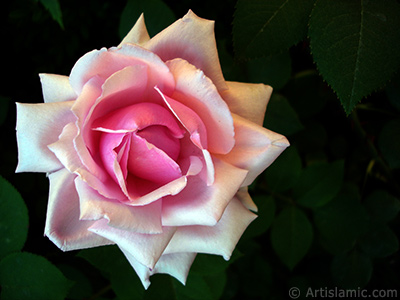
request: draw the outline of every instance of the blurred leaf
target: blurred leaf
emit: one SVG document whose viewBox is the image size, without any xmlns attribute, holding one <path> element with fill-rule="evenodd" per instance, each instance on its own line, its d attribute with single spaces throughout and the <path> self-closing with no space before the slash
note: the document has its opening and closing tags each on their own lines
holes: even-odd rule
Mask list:
<svg viewBox="0 0 400 300">
<path fill-rule="evenodd" d="M 291 74 L 291 60 L 290 55 L 288 51 L 282 53 L 265 57 L 254 59 L 247 62 L 248 78 L 250 82 L 257 83 L 264 83 L 272 86 L 275 91 L 280 89 L 289 81 Z"/>
<path fill-rule="evenodd" d="M 398 251 L 399 247 L 399 242 L 395 233 L 386 225 L 381 225 L 379 226 L 373 227 L 371 231 L 370 231 L 359 240 L 360 247 L 365 253 L 373 257 L 385 257 L 390 255 Z"/>
<path fill-rule="evenodd" d="M 126 258 L 117 246 L 104 246 L 83 250 L 79 252 L 78 256 L 83 258 L 100 270 L 109 278 L 113 289 L 119 300 L 128 299 L 126 300 L 142 299 L 145 290 L 140 280 Z"/>
<path fill-rule="evenodd" d="M 339 193 L 334 199 L 327 204 L 315 210 L 314 215 L 314 221 L 318 231 L 320 233 L 322 243 L 328 251 L 334 254 L 341 254 L 351 249 L 354 245 L 357 238 L 366 233 L 368 227 L 369 217 L 364 207 L 360 203 L 358 198 L 351 194 Z"/>
<path fill-rule="evenodd" d="M 357 251 L 352 251 L 352 252 L 343 254 L 335 257 L 332 262 L 331 269 L 332 276 L 339 287 L 347 289 L 355 289 L 364 287 L 369 281 L 371 277 L 373 269 L 373 266 L 370 258 L 366 255 Z"/>
<path fill-rule="evenodd" d="M 66 264 L 57 265 L 57 266 L 67 279 L 74 283 L 69 291 L 68 295 L 68 299 L 86 299 L 91 296 L 93 292 L 90 281 L 80 269 L 71 266 Z"/>
<path fill-rule="evenodd" d="M 165 28 L 172 24 L 176 19 L 176 18 L 172 10 L 161 0 L 128 0 L 126 5 L 123 11 L 120 19 L 119 32 L 121 39 L 123 39 L 133 26 L 143 12 L 147 29 L 150 36 L 151 37 L 155 35 Z"/>
<path fill-rule="evenodd" d="M 272 191 L 276 191 L 281 192 L 289 190 L 297 181 L 301 172 L 302 168 L 302 164 L 301 159 L 295 146 L 290 146 L 268 167 L 264 174 L 266 180 L 269 188 Z"/>
<path fill-rule="evenodd" d="M 28 210 L 20 194 L 10 183 L 0 176 L 0 253 L 0 259 L 12 252 L 21 250 L 25 242 L 27 237 L 29 221 L 28 218 Z"/>
<path fill-rule="evenodd" d="M 324 78 L 337 94 L 347 114 L 351 112 L 354 107 L 361 99 L 380 87 L 389 80 L 392 75 L 400 66 L 400 33 L 398 29 L 400 25 L 400 4 L 395 0 L 367 1 L 353 1 L 339 0 L 335 1 L 325 0 L 318 0 L 312 12 L 309 25 L 310 44 L 313 56 L 319 70 Z"/>
<path fill-rule="evenodd" d="M 22 299 L 61 300 L 65 298 L 72 283 L 64 277 L 60 270 L 43 257 L 25 252 L 20 253 L 14 253 L 9 255 L 0 262 L 0 283 L 2 287 L 1 298 L 9 300 L 13 299 L 18 300 Z"/>
<path fill-rule="evenodd" d="M 269 196 L 265 197 L 266 196 L 257 196 L 259 197 L 254 197 L 254 201 L 258 207 L 258 211 L 257 213 L 258 217 L 251 223 L 245 232 L 242 238 L 244 240 L 258 236 L 266 232 L 272 223 L 275 215 L 275 203 L 273 197 Z"/>
<path fill-rule="evenodd" d="M 202 275 L 191 272 L 190 271 L 185 287 L 179 282 L 173 279 L 173 284 L 175 291 L 177 300 L 191 299 L 202 300 L 216 300 L 220 299 L 226 283 L 227 278 L 225 272 L 211 274 L 209 275 Z"/>
<path fill-rule="evenodd" d="M 379 137 L 378 144 L 383 156 L 391 168 L 395 169 L 396 168 L 400 168 L 400 139 L 397 137 L 400 137 L 400 119 L 396 119 L 389 121 L 385 124 L 380 133 Z"/>
<path fill-rule="evenodd" d="M 169 275 L 165 274 L 157 274 L 151 277 L 151 284 L 148 290 L 144 294 L 143 299 L 148 300 L 155 300 L 153 299 L 162 300 L 172 300 L 177 299 L 176 291 L 175 288 L 175 284 L 181 284 L 176 280 Z"/>
<path fill-rule="evenodd" d="M 306 254 L 312 242 L 313 236 L 313 232 L 311 224 L 305 214 L 298 208 L 294 206 L 290 206 L 283 209 L 279 215 L 275 219 L 271 229 L 271 240 L 273 248 L 285 265 L 291 270 L 295 267 L 298 263 Z"/>
<path fill-rule="evenodd" d="M 365 199 L 364 204 L 371 218 L 371 221 L 378 223 L 386 223 L 394 219 L 398 214 L 400 210 L 400 201 L 385 190 L 375 190 Z"/>
<path fill-rule="evenodd" d="M 4 123 L 7 117 L 8 111 L 10 99 L 11 98 L 0 96 L 0 126 Z"/>
<path fill-rule="evenodd" d="M 341 188 L 344 174 L 344 161 L 340 160 L 332 163 L 316 163 L 309 166 L 303 170 L 293 190 L 293 196 L 296 200 L 296 202 L 306 207 L 312 208 L 316 208 L 324 205 L 333 199 L 337 195 Z"/>
<path fill-rule="evenodd" d="M 307 118 L 320 112 L 326 104 L 327 100 L 327 93 L 329 90 L 325 88 L 325 84 L 315 70 L 305 71 L 295 74 L 286 86 L 285 85 L 284 93 L 287 97 L 291 105 L 298 114 L 300 118 Z M 334 96 L 335 100 L 336 96 Z"/>
<path fill-rule="evenodd" d="M 64 29 L 64 27 L 62 19 L 62 12 L 60 7 L 59 0 L 34 0 L 36 1 L 40 1 L 40 2 L 49 12 L 54 20 L 59 24 L 62 29 Z"/>
<path fill-rule="evenodd" d="M 300 121 L 296 113 L 290 105 L 286 98 L 280 94 L 274 93 L 269 101 L 266 113 L 264 124 L 265 127 L 271 130 L 287 136 L 291 135 L 303 129 L 303 126 Z"/>
<path fill-rule="evenodd" d="M 268 56 L 289 48 L 305 38 L 307 33 L 307 25 L 310 13 L 315 1 L 316 0 L 270 0 L 266 1 L 252 0 L 238 0 L 233 23 L 233 34 L 235 50 L 238 56 L 245 57 L 243 56 L 251 57 Z"/>
</svg>

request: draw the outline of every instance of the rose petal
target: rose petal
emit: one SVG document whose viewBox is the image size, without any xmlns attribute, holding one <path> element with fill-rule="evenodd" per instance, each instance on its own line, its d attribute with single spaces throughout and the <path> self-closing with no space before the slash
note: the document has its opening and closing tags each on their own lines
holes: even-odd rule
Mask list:
<svg viewBox="0 0 400 300">
<path fill-rule="evenodd" d="M 191 266 L 196 256 L 196 253 L 185 253 L 165 254 L 161 256 L 154 268 L 151 270 L 136 260 L 126 249 L 120 248 L 139 277 L 145 289 L 149 289 L 150 284 L 149 276 L 159 273 L 164 274 L 168 274 L 174 277 L 178 280 L 183 284 L 185 284 Z"/>
<path fill-rule="evenodd" d="M 197 113 L 203 122 L 207 130 L 208 142 L 208 150 L 212 153 L 220 153 L 224 154 L 229 152 L 235 143 L 232 117 L 228 107 L 224 100 L 222 99 L 214 85 L 204 74 L 204 73 L 187 62 L 181 59 L 176 59 L 166 62 L 175 78 L 176 82 L 176 88 L 171 98 L 181 103 Z"/>
<path fill-rule="evenodd" d="M 41 73 L 43 74 L 39 74 L 41 82 L 43 95 L 45 103 L 58 102 L 66 101 L 75 100 L 77 96 L 71 86 L 69 82 L 69 77 L 60 75 L 52 74 L 47 74 Z"/>
<path fill-rule="evenodd" d="M 231 164 L 249 171 L 248 175 L 243 183 L 243 186 L 250 185 L 258 175 L 266 169 L 289 145 L 288 140 L 283 136 L 277 133 L 273 132 L 232 113 L 234 119 L 236 143 L 232 151 L 226 155 L 215 155 Z"/>
<path fill-rule="evenodd" d="M 105 198 L 95 191 L 78 177 L 75 180 L 75 184 L 80 200 L 80 220 L 97 220 L 104 218 L 108 220 L 108 225 L 119 229 L 149 234 L 162 233 L 161 218 L 161 201 L 157 201 L 145 206 L 135 207 L 125 205 L 118 201 Z"/>
<path fill-rule="evenodd" d="M 115 228 L 108 225 L 106 219 L 102 219 L 95 222 L 89 229 L 89 231 L 93 232 L 107 239 L 112 241 L 122 248 L 129 251 L 132 256 L 142 264 L 153 269 L 174 234 L 176 229 L 173 227 L 163 227 L 163 233 L 157 234 L 144 234 L 127 231 Z"/>
<path fill-rule="evenodd" d="M 64 128 L 58 141 L 48 146 L 50 150 L 54 153 L 63 165 L 72 173 L 78 174 L 82 179 L 99 192 L 106 197 L 113 199 L 125 199 L 126 197 L 118 186 L 100 167 L 99 170 L 103 172 L 98 177 L 94 174 L 88 171 L 82 163 L 80 158 L 78 155 L 74 142 L 74 138 L 77 136 L 78 132 L 77 126 L 73 123 L 69 123 Z"/>
<path fill-rule="evenodd" d="M 128 169 L 130 173 L 144 179 L 163 184 L 170 182 L 182 176 L 181 170 L 178 164 L 173 160 L 163 151 L 148 142 L 136 134 L 132 134 L 130 152 L 128 160 Z"/>
<path fill-rule="evenodd" d="M 188 178 L 187 187 L 177 195 L 165 197 L 163 200 L 162 213 L 162 222 L 163 226 L 174 226 L 199 225 L 214 226 L 221 218 L 227 206 L 240 187 L 247 174 L 246 170 L 240 169 L 224 162 L 218 159 L 214 159 L 215 171 L 215 181 L 213 185 L 209 186 L 197 176 Z"/>
<path fill-rule="evenodd" d="M 149 34 L 148 34 L 144 19 L 144 17 L 143 12 L 138 19 L 135 24 L 122 41 L 119 46 L 120 47 L 124 44 L 128 43 L 137 44 L 141 45 L 149 40 L 150 40 Z"/>
<path fill-rule="evenodd" d="M 182 125 L 190 134 L 190 138 L 193 143 L 200 149 L 207 149 L 207 131 L 205 126 L 203 122 L 197 114 L 192 110 L 179 102 L 172 99 L 166 95 L 165 95 L 157 88 L 155 89 L 159 92 L 167 106 L 175 116 Z"/>
<path fill-rule="evenodd" d="M 232 112 L 240 116 L 257 124 L 262 126 L 265 114 L 267 104 L 268 104 L 272 91 L 272 87 L 262 84 L 254 84 L 235 82 L 227 82 L 229 89 L 222 91 L 221 94 L 222 98 L 225 100 L 229 107 Z"/>
<path fill-rule="evenodd" d="M 210 78 L 219 90 L 223 90 L 227 88 L 225 81 L 223 77 L 218 56 L 214 32 L 214 21 L 203 19 L 198 17 L 190 10 L 183 18 L 178 20 L 158 34 L 146 43 L 142 46 L 159 55 L 164 62 L 172 59 L 179 58 L 186 60 L 200 69 Z"/>
<path fill-rule="evenodd" d="M 139 206 L 146 205 L 167 196 L 171 195 L 175 195 L 181 192 L 186 186 L 188 177 L 197 175 L 201 171 L 203 167 L 203 163 L 199 158 L 195 156 L 191 156 L 188 160 L 190 165 L 187 167 L 187 171 L 185 175 L 160 187 L 147 189 L 146 191 L 145 182 L 140 182 L 137 177 L 134 179 L 133 186 L 132 190 L 137 192 L 137 194 L 130 192 L 130 200 L 132 201 L 125 203 L 128 205 L 135 206 Z M 130 184 L 128 181 L 128 187 Z"/>
<path fill-rule="evenodd" d="M 77 176 L 64 169 L 59 170 L 59 171 L 49 174 L 50 186 L 49 199 L 47 211 L 45 230 L 45 235 L 63 251 L 75 250 L 111 244 L 112 242 L 102 237 L 92 233 L 87 229 L 95 222 L 79 220 L 79 197 L 75 189 L 74 180 Z"/>
<path fill-rule="evenodd" d="M 18 149 L 18 164 L 16 172 L 52 172 L 63 167 L 56 157 L 46 146 L 58 140 L 58 137 L 61 133 L 63 128 L 66 124 L 75 120 L 75 116 L 71 112 L 73 101 L 65 101 L 63 102 L 36 104 L 29 104 L 17 103 L 17 125 L 16 125 Z"/>
<path fill-rule="evenodd" d="M 162 126 L 150 126 L 137 133 L 137 134 L 151 144 L 155 146 L 159 149 L 165 152 L 171 159 L 175 161 L 178 159 L 180 152 L 180 139 L 173 137 L 170 131 L 166 127 Z M 183 133 L 182 136 L 183 138 Z"/>
<path fill-rule="evenodd" d="M 168 128 L 173 136 L 178 138 L 183 137 L 184 131 L 179 126 L 172 114 L 163 107 L 154 103 L 142 102 L 117 109 L 103 117 L 99 118 L 94 121 L 92 126 L 94 130 L 109 132 L 131 132 L 144 129 L 150 126 L 164 126 Z"/>
<path fill-rule="evenodd" d="M 236 245 L 244 231 L 247 227 L 257 216 L 245 208 L 235 196 L 229 203 L 220 221 L 214 226 L 198 226 L 200 225 L 178 227 L 176 232 L 165 250 L 164 254 L 187 252 L 192 252 L 214 254 L 221 255 L 228 261 Z"/>
<path fill-rule="evenodd" d="M 121 47 L 115 47 L 108 49 L 94 50 L 81 57 L 76 63 L 71 71 L 70 78 L 71 85 L 76 93 L 80 94 L 84 86 L 92 77 L 97 76 L 103 80 L 103 82 L 113 74 L 129 66 L 137 66 L 148 67 L 149 73 L 148 77 L 153 88 L 156 84 L 162 90 L 169 93 L 173 90 L 174 84 L 173 78 L 163 61 L 155 54 L 137 45 L 129 44 L 122 44 Z"/>
<path fill-rule="evenodd" d="M 241 187 L 236 194 L 236 196 L 246 208 L 257 213 L 258 209 L 256 205 L 249 194 L 247 185 L 246 187 Z"/>
</svg>

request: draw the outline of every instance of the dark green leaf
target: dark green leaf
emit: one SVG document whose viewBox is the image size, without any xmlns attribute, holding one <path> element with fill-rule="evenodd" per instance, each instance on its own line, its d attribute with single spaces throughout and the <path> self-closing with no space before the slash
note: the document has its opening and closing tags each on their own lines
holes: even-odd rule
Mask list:
<svg viewBox="0 0 400 300">
<path fill-rule="evenodd" d="M 133 26 L 141 14 L 143 13 L 144 15 L 147 29 L 150 36 L 153 36 L 162 30 L 170 25 L 176 20 L 175 16 L 173 12 L 163 1 L 159 0 L 128 0 L 127 4 L 123 11 L 121 16 L 119 28 L 119 32 L 121 39 L 126 35 Z"/>
<path fill-rule="evenodd" d="M 385 190 L 375 190 L 365 199 L 364 204 L 371 218 L 371 221 L 378 223 L 386 223 L 394 219 L 398 214 L 400 210 L 400 201 Z"/>
<path fill-rule="evenodd" d="M 365 208 L 361 205 L 358 198 L 351 194 L 339 193 L 335 198 L 326 205 L 315 210 L 314 218 L 315 224 L 320 234 L 322 243 L 328 251 L 334 254 L 341 254 L 351 249 L 354 245 L 357 238 L 366 233 L 368 229 L 369 216 L 368 215 Z"/>
<path fill-rule="evenodd" d="M 386 123 L 383 128 L 381 132 L 379 137 L 378 144 L 383 156 L 388 163 L 390 167 L 394 169 L 396 168 L 400 168 L 400 139 L 397 137 L 400 137 L 400 119 L 395 119 Z"/>
<path fill-rule="evenodd" d="M 265 127 L 271 130 L 287 136 L 291 135 L 303 129 L 303 126 L 300 121 L 296 113 L 291 106 L 285 97 L 279 94 L 274 93 L 269 101 L 266 113 L 264 124 Z"/>
<path fill-rule="evenodd" d="M 1 298 L 9 300 L 13 299 L 18 300 L 22 299 L 61 300 L 65 298 L 72 283 L 64 277 L 60 270 L 43 257 L 25 252 L 20 253 L 14 253 L 9 255 L 0 262 L 0 283 L 2 287 Z"/>
<path fill-rule="evenodd" d="M 368 283 L 370 279 L 372 274 L 373 266 L 370 258 L 366 255 L 362 253 L 355 251 L 351 251 L 353 252 L 343 254 L 336 257 L 334 259 L 331 266 L 331 270 L 332 276 L 340 288 L 355 289 L 364 287 Z"/>
<path fill-rule="evenodd" d="M 271 231 L 271 240 L 273 248 L 285 265 L 292 270 L 307 253 L 312 242 L 313 236 L 313 232 L 311 224 L 305 214 L 298 208 L 294 206 L 289 206 L 291 207 L 284 208 L 274 221 Z"/>
<path fill-rule="evenodd" d="M 28 210 L 19 192 L 8 182 L 4 178 L 0 176 L 0 253 L 0 259 L 12 252 L 21 250 L 26 240 L 28 231 Z"/>
<path fill-rule="evenodd" d="M 62 19 L 62 12 L 60 7 L 59 0 L 39 0 L 44 7 L 48 10 L 54 20 L 59 24 L 62 29 L 64 29 L 64 27 Z"/>
<path fill-rule="evenodd" d="M 315 0 L 270 0 L 266 1 L 252 0 L 238 0 L 234 17 L 233 28 L 234 43 L 236 52 L 239 56 L 257 57 L 262 56 L 268 56 L 279 52 L 285 50 L 294 45 L 306 37 L 309 16 Z"/>
<path fill-rule="evenodd" d="M 58 269 L 59 268 L 66 278 L 73 282 L 75 284 L 71 288 L 68 294 L 68 299 L 86 299 L 90 297 L 93 293 L 90 281 L 83 272 L 79 269 L 66 264 L 57 265 Z"/>
<path fill-rule="evenodd" d="M 155 299 L 160 300 L 170 300 L 177 299 L 177 297 L 175 285 L 182 284 L 173 278 L 169 275 L 163 274 L 157 274 L 152 277 L 151 281 L 152 283 L 149 288 L 144 294 L 143 299 L 147 300 L 151 300 Z"/>
<path fill-rule="evenodd" d="M 257 83 L 264 83 L 269 85 L 273 87 L 275 91 L 280 89 L 287 83 L 290 78 L 291 74 L 291 59 L 288 51 L 282 53 L 265 57 L 254 59 L 247 62 L 248 77 L 250 82 Z"/>
<path fill-rule="evenodd" d="M 312 12 L 309 27 L 310 44 L 313 56 L 319 70 L 324 78 L 337 94 L 347 114 L 351 112 L 354 107 L 361 99 L 380 87 L 387 82 L 400 65 L 400 33 L 398 29 L 400 25 L 400 4 L 395 0 L 367 1 L 368 0 L 355 1 L 339 0 L 335 1 L 327 0 L 318 0 Z"/>
<path fill-rule="evenodd" d="M 298 203 L 306 207 L 315 208 L 322 206 L 329 202 L 337 195 L 341 188 L 343 180 L 344 170 L 344 162 L 340 160 L 332 163 L 316 163 L 304 169 L 301 174 L 293 191 L 293 195 Z"/>
<path fill-rule="evenodd" d="M 110 280 L 113 289 L 120 300 L 129 299 L 129 300 L 142 299 L 144 292 L 144 288 L 137 275 L 123 254 L 117 246 L 105 246 L 83 250 L 79 252 L 78 256 L 85 259 L 95 267 L 102 271 Z"/>
<path fill-rule="evenodd" d="M 302 166 L 301 159 L 295 146 L 291 146 L 284 151 L 274 162 L 273 164 L 268 167 L 264 174 L 269 188 L 272 191 L 277 191 L 281 192 L 286 191 L 291 188 L 297 181 L 301 172 Z"/>
<path fill-rule="evenodd" d="M 243 240 L 255 237 L 260 235 L 266 232 L 270 226 L 274 218 L 275 214 L 275 202 L 272 196 L 263 197 L 254 197 L 254 201 L 258 208 L 258 213 L 257 211 L 258 216 L 249 226 L 245 232 L 242 238 Z"/>
<path fill-rule="evenodd" d="M 371 230 L 358 241 L 362 250 L 367 254 L 374 257 L 385 257 L 391 255 L 399 249 L 399 242 L 395 233 L 386 225 L 382 225 L 378 226 L 374 226 Z"/>
<path fill-rule="evenodd" d="M 226 283 L 226 273 L 224 272 L 207 275 L 201 275 L 196 273 L 190 272 L 185 287 L 179 282 L 174 279 L 173 284 L 176 294 L 176 300 L 192 299 L 197 300 L 216 300 L 220 299 Z"/>
</svg>

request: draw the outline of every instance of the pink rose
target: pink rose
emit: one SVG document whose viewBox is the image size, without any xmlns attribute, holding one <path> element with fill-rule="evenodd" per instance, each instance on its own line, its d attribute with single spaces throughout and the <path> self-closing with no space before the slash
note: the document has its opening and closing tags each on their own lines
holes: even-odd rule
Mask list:
<svg viewBox="0 0 400 300">
<path fill-rule="evenodd" d="M 214 22 L 199 18 L 190 12 L 150 40 L 142 16 L 118 47 L 91 51 L 77 61 L 69 76 L 40 74 L 45 103 L 39 104 L 17 104 L 17 135 L 19 154 L 18 172 L 47 172 L 50 182 L 50 189 L 45 234 L 61 249 L 65 251 L 117 243 L 137 273 L 146 289 L 150 285 L 149 276 L 156 273 L 168 273 L 184 283 L 197 252 L 221 255 L 228 260 L 241 235 L 256 215 L 249 210 L 257 210 L 247 191 L 247 187 L 288 145 L 286 138 L 262 127 L 265 109 L 273 88 L 262 84 L 248 84 L 224 81 L 219 63 L 214 34 Z"/>
</svg>

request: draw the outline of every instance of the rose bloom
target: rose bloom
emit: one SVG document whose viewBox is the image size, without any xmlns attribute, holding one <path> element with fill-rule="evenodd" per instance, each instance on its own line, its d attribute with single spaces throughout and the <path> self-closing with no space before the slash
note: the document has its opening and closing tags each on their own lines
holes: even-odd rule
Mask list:
<svg viewBox="0 0 400 300">
<path fill-rule="evenodd" d="M 247 187 L 289 144 L 285 137 L 262 127 L 266 106 L 272 91 L 268 85 L 224 81 L 218 57 L 214 33 L 214 22 L 197 17 L 191 10 L 187 15 L 150 39 L 142 15 L 118 47 L 91 51 L 79 59 L 68 76 L 40 74 L 44 99 L 42 104 L 17 104 L 17 138 L 19 153 L 17 172 L 46 172 L 51 182 L 44 234 L 63 251 L 117 244 L 139 276 L 146 289 L 150 284 L 149 275 L 166 272 L 185 284 L 189 269 L 197 253 L 219 254 L 228 260 L 245 229 L 255 218 L 256 207 L 248 193 Z"/>
</svg>

